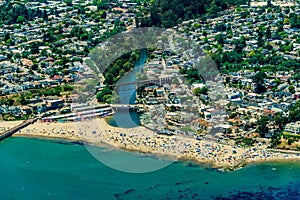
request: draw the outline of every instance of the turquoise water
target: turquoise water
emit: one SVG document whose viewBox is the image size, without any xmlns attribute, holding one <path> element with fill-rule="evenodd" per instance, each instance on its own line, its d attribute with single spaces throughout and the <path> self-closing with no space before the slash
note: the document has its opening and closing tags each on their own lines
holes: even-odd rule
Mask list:
<svg viewBox="0 0 300 200">
<path fill-rule="evenodd" d="M 107 123 L 112 126 L 126 128 L 132 128 L 136 127 L 140 125 L 140 121 L 138 113 L 134 112 L 135 111 L 121 110 L 117 110 L 114 115 L 106 120 Z"/>
<path fill-rule="evenodd" d="M 222 173 L 216 171 L 180 163 L 174 163 L 165 168 L 154 172 L 142 174 L 133 174 L 120 172 L 112 169 L 102 164 L 88 153 L 84 146 L 45 140 L 25 138 L 10 138 L 0 142 L 0 161 L 1 165 L 0 176 L 0 199 L 102 199 L 197 199 L 210 199 L 230 197 L 232 199 L 253 199 L 259 197 L 264 197 L 264 199 L 296 199 L 299 197 L 300 181 L 300 163 L 282 164 L 264 164 L 255 166 L 251 166 L 234 172 Z M 126 158 L 126 154 L 120 151 L 120 156 Z"/>
</svg>

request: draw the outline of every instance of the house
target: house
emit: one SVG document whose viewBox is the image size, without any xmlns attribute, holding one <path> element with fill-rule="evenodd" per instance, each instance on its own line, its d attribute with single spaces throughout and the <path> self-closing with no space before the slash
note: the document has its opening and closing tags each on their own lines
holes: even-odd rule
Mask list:
<svg viewBox="0 0 300 200">
<path fill-rule="evenodd" d="M 227 124 L 217 124 L 219 125 L 215 125 L 212 130 L 214 133 L 220 132 L 223 133 L 227 134 L 228 133 L 230 128 L 231 128 L 231 125 Z"/>
<path fill-rule="evenodd" d="M 31 111 L 39 113 L 46 112 L 47 110 L 46 103 L 40 102 L 41 103 L 36 103 L 28 104 L 28 107 L 32 108 L 31 109 Z M 24 112 L 24 109 L 23 110 Z"/>
<path fill-rule="evenodd" d="M 197 120 L 193 120 L 191 123 L 192 128 L 194 128 L 196 130 L 208 130 L 211 125 L 209 123 L 208 124 L 206 120 L 202 119 L 195 119 Z"/>
<path fill-rule="evenodd" d="M 164 90 L 162 89 L 157 89 L 156 92 L 157 97 L 163 97 L 164 95 Z"/>
<path fill-rule="evenodd" d="M 151 70 L 152 68 L 152 70 L 155 69 L 162 69 L 162 66 L 160 61 L 158 60 L 150 62 L 147 64 L 147 68 Z"/>
<path fill-rule="evenodd" d="M 250 87 L 252 86 L 253 80 L 251 79 L 241 79 L 241 83 L 243 86 Z"/>
<path fill-rule="evenodd" d="M 228 94 L 228 99 L 230 100 L 237 99 L 241 97 L 241 93 L 239 92 L 235 92 Z"/>
<path fill-rule="evenodd" d="M 205 112 L 207 111 L 203 112 L 204 116 L 204 119 L 208 121 L 210 120 L 212 116 L 210 112 Z"/>
<path fill-rule="evenodd" d="M 22 108 L 23 114 L 31 114 L 33 111 L 31 107 L 29 106 L 23 106 Z"/>
<path fill-rule="evenodd" d="M 7 59 L 7 56 L 5 55 L 0 55 L 0 61 L 3 61 Z"/>
<path fill-rule="evenodd" d="M 287 132 L 294 134 L 300 134 L 300 121 L 298 121 L 294 123 L 290 123 L 285 126 L 284 130 Z"/>
<path fill-rule="evenodd" d="M 144 91 L 148 94 L 146 95 L 153 95 L 154 94 L 154 90 L 155 92 L 158 88 L 158 86 L 154 85 L 153 86 L 149 86 L 145 87 Z"/>
<path fill-rule="evenodd" d="M 47 100 L 45 101 L 47 105 L 47 110 L 53 110 L 58 109 L 62 107 L 64 102 L 62 101 L 64 100 L 59 99 L 57 100 Z"/>
<path fill-rule="evenodd" d="M 263 115 L 267 117 L 275 117 L 273 116 L 277 113 L 273 110 L 264 109 L 264 111 Z"/>
<path fill-rule="evenodd" d="M 201 89 L 205 87 L 205 84 L 201 83 L 196 83 L 198 84 L 192 84 L 192 88 L 193 90 L 197 88 L 200 88 Z"/>
</svg>

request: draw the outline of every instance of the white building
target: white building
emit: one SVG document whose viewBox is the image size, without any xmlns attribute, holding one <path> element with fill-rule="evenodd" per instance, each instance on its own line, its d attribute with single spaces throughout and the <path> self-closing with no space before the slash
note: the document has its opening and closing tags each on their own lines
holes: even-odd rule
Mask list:
<svg viewBox="0 0 300 200">
<path fill-rule="evenodd" d="M 300 121 L 298 121 L 294 123 L 290 123 L 285 126 L 285 131 L 293 134 L 300 134 Z"/>
</svg>

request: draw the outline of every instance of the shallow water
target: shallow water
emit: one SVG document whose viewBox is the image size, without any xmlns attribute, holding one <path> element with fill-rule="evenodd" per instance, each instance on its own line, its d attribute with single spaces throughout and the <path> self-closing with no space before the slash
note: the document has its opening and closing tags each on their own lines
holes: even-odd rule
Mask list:
<svg viewBox="0 0 300 200">
<path fill-rule="evenodd" d="M 1 165 L 0 176 L 0 199 L 169 199 L 220 199 L 224 198 L 237 199 L 255 199 L 259 198 L 270 199 L 298 199 L 300 191 L 300 163 L 270 163 L 247 167 L 237 171 L 224 173 L 202 167 L 194 166 L 182 163 L 174 163 L 158 171 L 142 174 L 134 174 L 121 172 L 110 168 L 106 166 L 94 158 L 83 146 L 75 144 L 65 144 L 60 142 L 37 139 L 23 138 L 10 138 L 0 142 L 0 161 Z M 126 159 L 127 155 L 120 151 L 118 155 Z"/>
</svg>

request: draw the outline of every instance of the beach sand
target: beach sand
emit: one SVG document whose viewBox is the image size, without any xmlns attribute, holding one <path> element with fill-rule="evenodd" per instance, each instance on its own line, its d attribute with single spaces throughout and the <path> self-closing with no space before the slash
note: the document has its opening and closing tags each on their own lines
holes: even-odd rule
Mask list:
<svg viewBox="0 0 300 200">
<path fill-rule="evenodd" d="M 21 120 L 19 121 L 0 121 L 0 133 L 1 133 L 14 127 L 22 123 L 23 121 Z"/>
<path fill-rule="evenodd" d="M 231 170 L 244 166 L 251 163 L 259 163 L 269 161 L 273 161 L 298 160 L 300 157 L 296 154 L 291 154 L 273 151 L 268 149 L 264 145 L 249 148 L 237 147 L 225 144 L 218 143 L 210 140 L 199 140 L 178 135 L 170 136 L 160 135 L 142 126 L 134 128 L 121 128 L 108 125 L 104 118 L 98 118 L 90 121 L 78 122 L 55 123 L 37 122 L 19 131 L 15 136 L 38 137 L 60 139 L 91 143 L 97 145 L 110 145 L 114 147 L 128 150 L 154 154 L 158 156 L 162 155 L 167 156 L 175 160 L 184 161 L 190 161 L 197 164 L 209 164 L 214 168 L 225 168 Z"/>
</svg>

